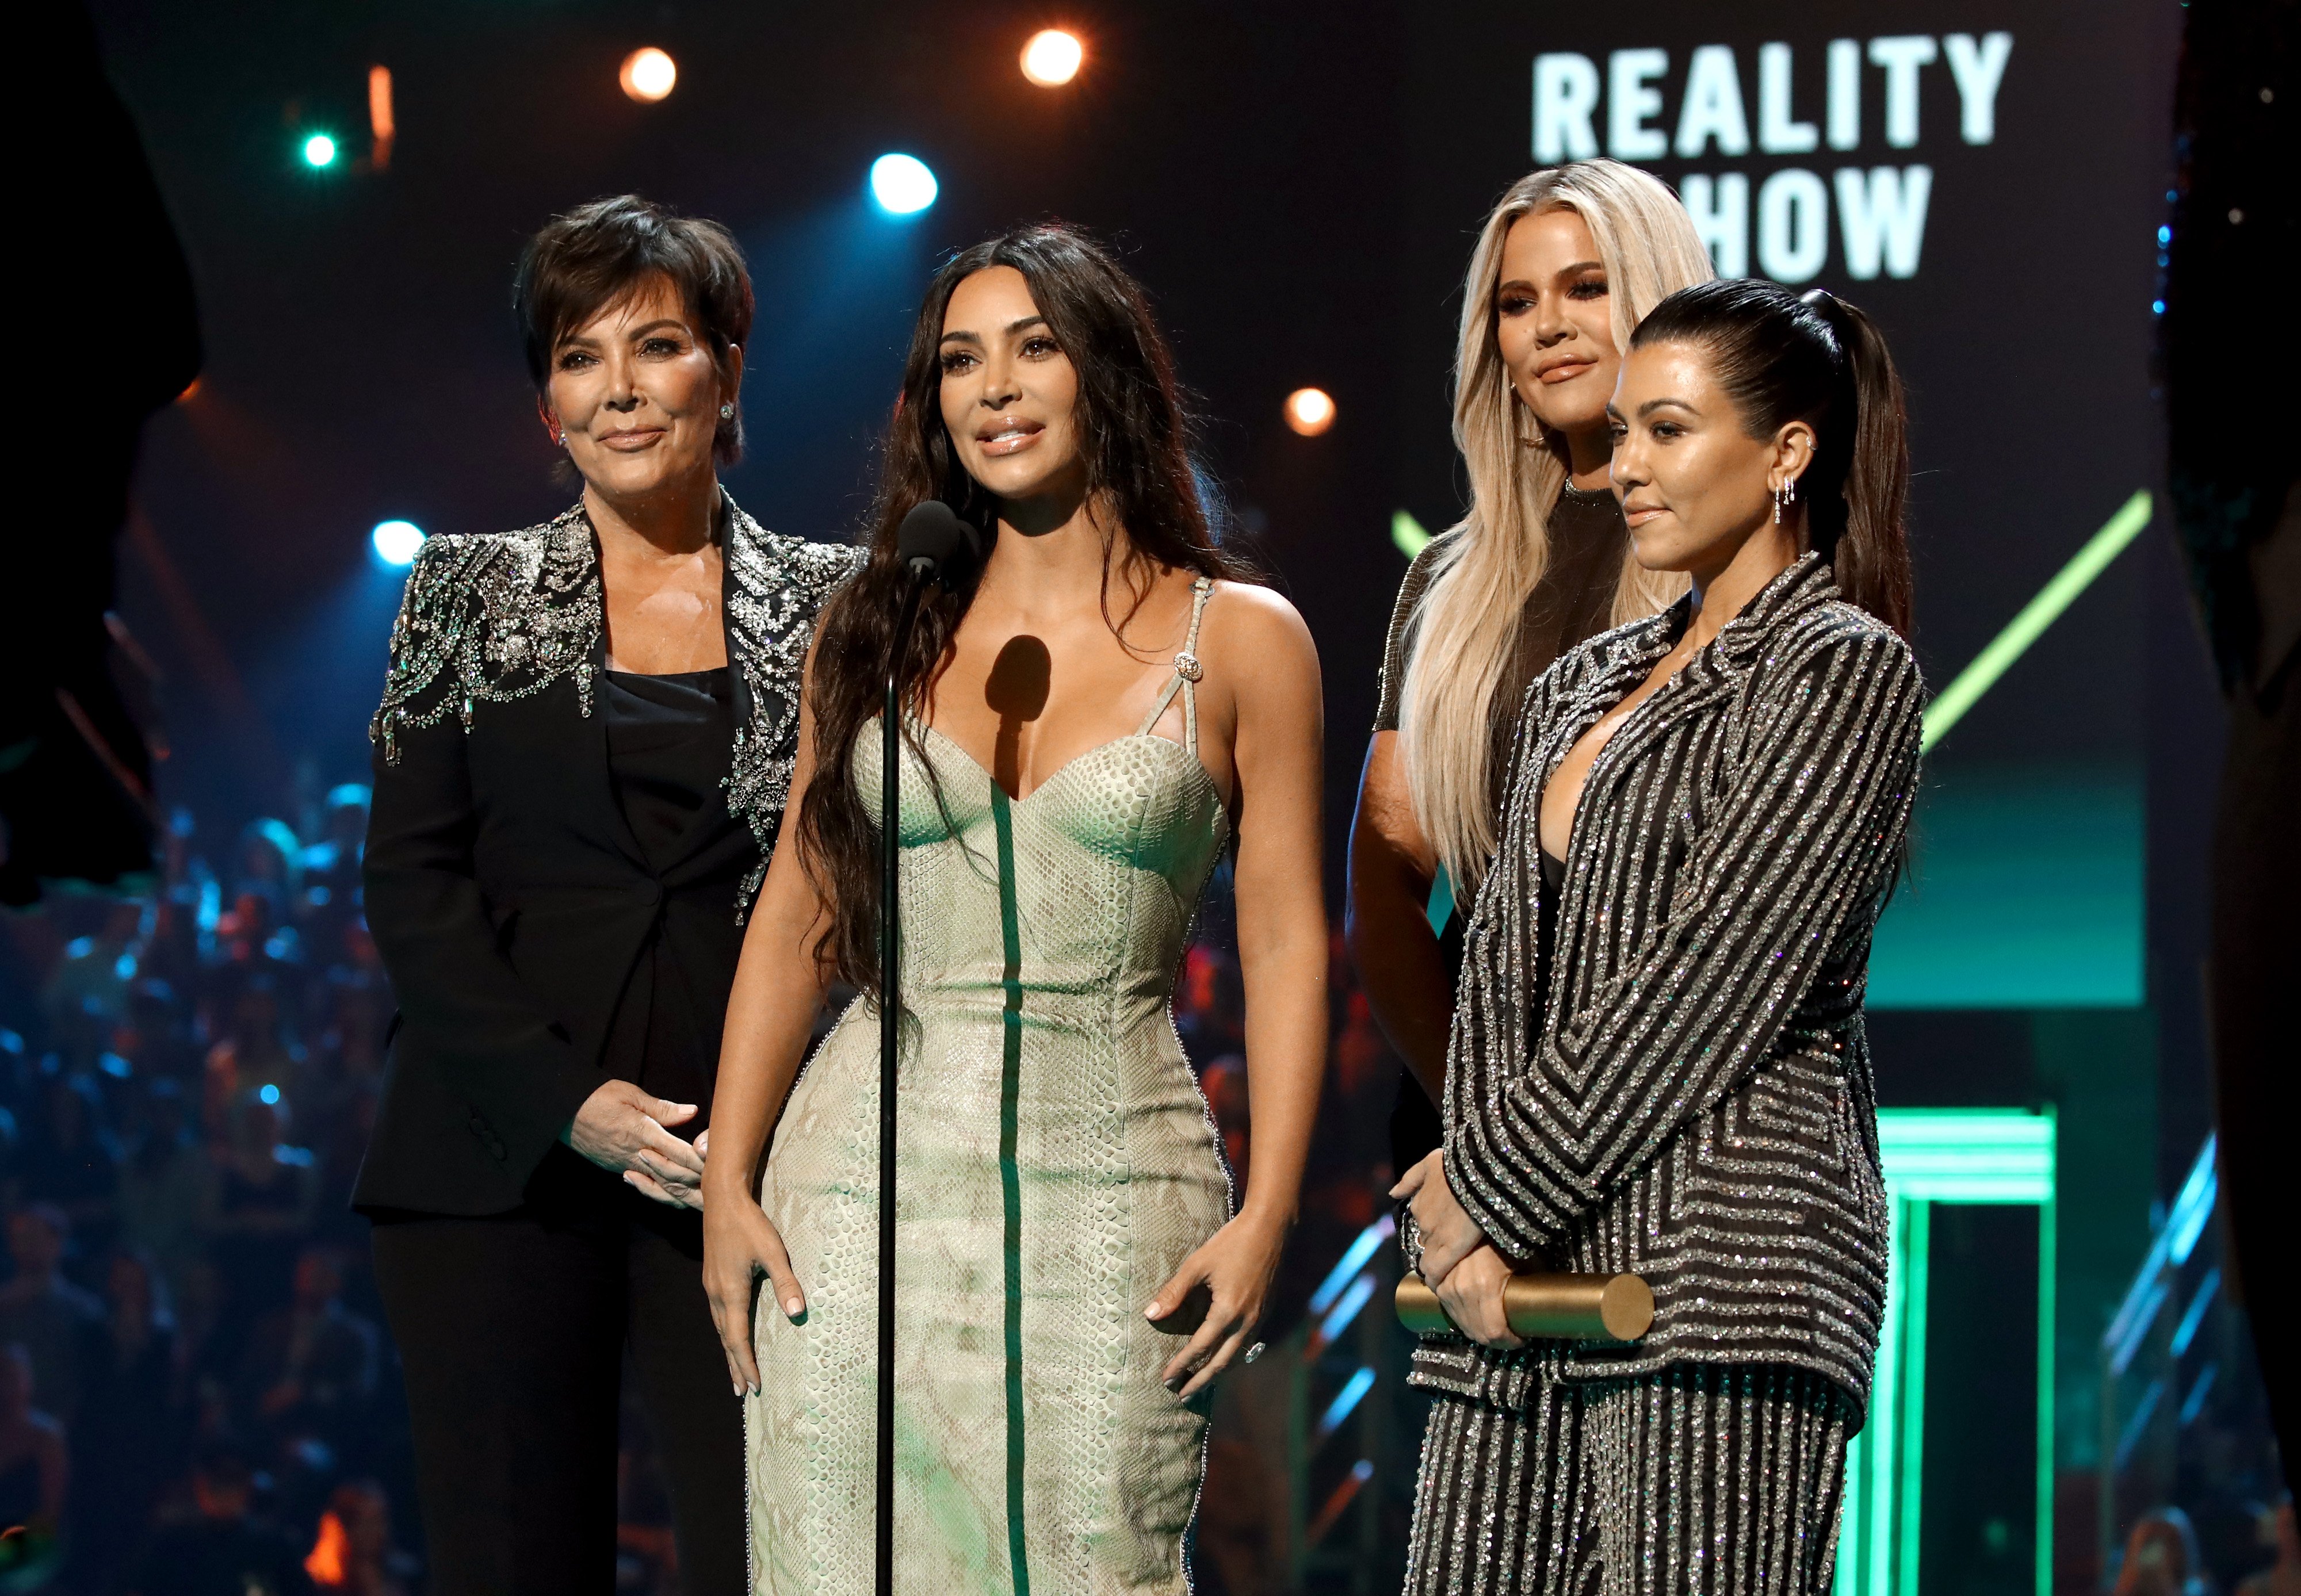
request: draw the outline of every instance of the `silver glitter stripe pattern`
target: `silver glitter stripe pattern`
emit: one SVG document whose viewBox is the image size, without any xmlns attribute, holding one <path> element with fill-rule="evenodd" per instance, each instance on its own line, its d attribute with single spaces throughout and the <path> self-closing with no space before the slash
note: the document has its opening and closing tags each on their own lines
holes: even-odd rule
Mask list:
<svg viewBox="0 0 2301 1596">
<path fill-rule="evenodd" d="M 1427 1426 L 1404 1592 L 1416 1596 L 1825 1596 L 1833 1579 L 1846 1444 L 1860 1417 L 1837 1383 L 1811 1371 L 1778 1366 L 1677 1367 L 1648 1377 L 1587 1382 L 1560 1379 L 1553 1362 L 1534 1367 L 1528 1400 L 1515 1408 L 1451 1395 L 1435 1402 Z"/>
<path fill-rule="evenodd" d="M 1563 657 L 1530 689 L 1511 765 L 1500 848 L 1471 914 L 1451 1047 L 1446 1111 L 1448 1180 L 1463 1205 L 1505 1252 L 1584 1271 L 1641 1273 L 1655 1290 L 1656 1324 L 1639 1344 L 1569 1347 L 1560 1371 L 1581 1379 L 1652 1372 L 1678 1362 L 1793 1364 L 1828 1376 L 1865 1404 L 1884 1300 L 1887 1219 L 1862 1007 L 1871 931 L 1903 850 L 1917 773 L 1922 684 L 1909 648 L 1881 623 L 1839 599 L 1826 563 L 1810 556 L 1786 571 L 1624 723 L 1590 769 L 1577 812 L 1557 923 L 1550 1006 L 1535 1009 L 1539 796 L 1568 749 L 1649 673 L 1688 623 L 1687 604 L 1593 639 Z M 1527 1400 L 1531 1354 L 1491 1352 L 1450 1338 L 1427 1342 L 1416 1360 L 1416 1383 L 1510 1405 Z"/>
<path fill-rule="evenodd" d="M 420 547 L 392 632 L 385 690 L 369 731 L 389 763 L 397 763 L 399 738 L 456 717 L 468 733 L 479 704 L 513 702 L 572 677 L 582 714 L 590 714 L 604 623 L 602 592 L 594 531 L 580 504 L 547 523 L 504 534 L 434 536 Z M 822 605 L 863 564 L 865 551 L 771 533 L 727 499 L 725 540 L 730 663 L 741 673 L 748 702 L 735 731 L 728 787 L 729 809 L 745 821 L 763 856 L 744 884 L 738 907 L 748 907 L 764 875 L 795 766 L 802 665 Z"/>
</svg>

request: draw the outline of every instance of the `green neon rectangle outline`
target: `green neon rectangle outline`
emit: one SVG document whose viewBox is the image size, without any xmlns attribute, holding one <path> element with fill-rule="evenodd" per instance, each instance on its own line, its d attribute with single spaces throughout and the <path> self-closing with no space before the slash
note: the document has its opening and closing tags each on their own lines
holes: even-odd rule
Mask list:
<svg viewBox="0 0 2301 1596">
<path fill-rule="evenodd" d="M 2058 1120 L 2054 1105 L 2038 1110 L 1878 1110 L 1879 1143 L 1894 1227 L 1889 1249 L 1889 1285 L 1868 1425 L 1847 1448 L 1845 1497 L 1848 1506 L 1833 1596 L 1917 1596 L 1922 1483 L 1925 1308 L 1929 1294 L 1929 1260 L 1915 1233 L 1930 1229 L 1913 1216 L 1937 1201 L 1986 1201 L 2038 1208 L 2039 1237 L 2034 1527 L 2036 1596 L 2051 1596 L 2056 1296 Z M 1929 1166 L 1966 1161 L 1970 1176 L 1932 1196 L 1922 1174 L 1914 1191 L 1902 1180 L 1913 1152 Z M 2032 1193 L 2026 1196 L 1972 1195 L 2002 1191 Z M 1894 1277 L 1910 1283 L 1900 1293 L 1891 1290 Z"/>
</svg>

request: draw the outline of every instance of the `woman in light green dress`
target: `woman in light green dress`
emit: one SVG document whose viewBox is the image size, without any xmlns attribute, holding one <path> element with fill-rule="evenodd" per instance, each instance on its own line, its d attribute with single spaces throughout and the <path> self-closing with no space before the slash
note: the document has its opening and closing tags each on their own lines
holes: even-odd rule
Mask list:
<svg viewBox="0 0 2301 1596">
<path fill-rule="evenodd" d="M 906 769 L 899 817 L 902 1027 L 898 1195 L 895 1589 L 933 1596 L 1185 1592 L 1182 1544 L 1199 1492 L 1209 1381 L 1248 1349 L 1295 1207 L 1324 1051 L 1326 939 L 1318 875 L 1319 690 L 1315 651 L 1296 613 L 1214 547 L 1197 497 L 1170 361 L 1138 287 L 1100 250 L 1068 230 L 1039 226 L 966 251 L 939 274 L 921 311 L 888 444 L 868 564 L 824 613 L 809 670 L 791 818 L 751 923 L 730 1010 L 706 1170 L 706 1281 L 734 1382 L 747 1393 L 753 1579 L 759 1591 L 843 1596 L 870 1588 L 874 1549 L 879 1015 L 858 1000 L 799 1074 L 811 1020 L 831 977 L 875 993 L 880 687 L 901 582 L 893 530 L 916 504 L 940 497 L 987 532 L 980 570 L 928 602 L 902 668 Z M 1236 1207 L 1214 1129 L 1176 1036 L 1168 1004 L 1198 896 L 1224 848 L 1234 845 L 1254 1141 L 1252 1181 Z"/>
</svg>

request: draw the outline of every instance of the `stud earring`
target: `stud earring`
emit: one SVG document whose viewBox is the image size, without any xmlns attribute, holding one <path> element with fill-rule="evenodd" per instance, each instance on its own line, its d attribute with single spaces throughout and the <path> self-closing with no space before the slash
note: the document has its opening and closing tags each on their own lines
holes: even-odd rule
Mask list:
<svg viewBox="0 0 2301 1596">
<path fill-rule="evenodd" d="M 732 420 L 734 414 L 734 405 L 731 403 L 724 403 L 719 408 L 719 416 L 722 421 Z"/>
</svg>

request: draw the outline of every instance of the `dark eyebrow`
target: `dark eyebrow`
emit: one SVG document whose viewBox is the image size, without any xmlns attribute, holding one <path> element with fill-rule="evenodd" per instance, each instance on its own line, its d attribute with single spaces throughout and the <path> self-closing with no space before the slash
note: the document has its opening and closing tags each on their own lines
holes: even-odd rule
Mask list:
<svg viewBox="0 0 2301 1596">
<path fill-rule="evenodd" d="M 1603 263 L 1594 260 L 1575 263 L 1560 270 L 1556 275 L 1562 276 L 1576 272 L 1594 270 L 1603 271 Z"/>
<path fill-rule="evenodd" d="M 1651 400 L 1639 406 L 1637 414 L 1642 419 L 1659 409 L 1674 406 L 1697 415 L 1701 414 L 1698 408 L 1688 402 L 1676 397 L 1665 397 Z"/>
<path fill-rule="evenodd" d="M 683 331 L 688 330 L 686 322 L 679 317 L 662 317 L 632 330 L 625 336 L 635 338 L 665 327 L 673 327 Z M 562 347 L 572 346 L 596 347 L 598 341 L 577 330 L 569 331 L 560 337 L 556 347 Z"/>
<path fill-rule="evenodd" d="M 1034 313 L 1009 322 L 1003 330 L 1011 335 L 1034 324 L 1044 324 L 1046 320 L 1042 313 Z M 966 330 L 954 330 L 944 334 L 940 341 L 943 343 L 960 341 L 980 344 L 982 340 L 978 334 Z"/>
</svg>

